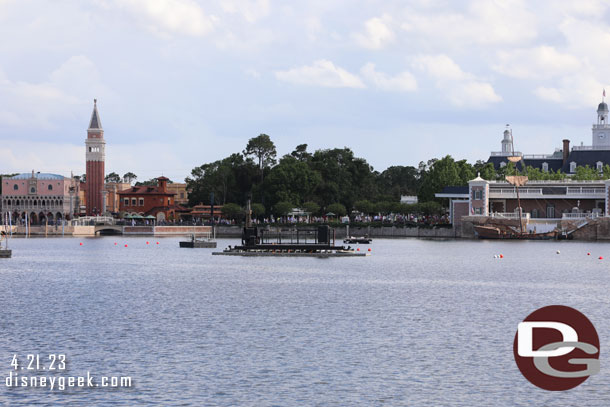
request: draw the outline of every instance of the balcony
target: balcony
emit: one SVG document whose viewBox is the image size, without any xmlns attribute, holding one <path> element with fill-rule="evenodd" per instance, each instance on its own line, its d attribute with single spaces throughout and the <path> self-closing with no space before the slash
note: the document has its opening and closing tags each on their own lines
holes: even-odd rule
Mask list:
<svg viewBox="0 0 610 407">
<path fill-rule="evenodd" d="M 605 187 L 587 187 L 555 186 L 545 186 L 543 187 L 525 187 L 519 188 L 519 196 L 524 199 L 549 198 L 580 199 L 605 199 L 606 193 Z M 489 194 L 489 198 L 504 199 L 516 199 L 516 189 L 513 187 L 502 187 L 498 188 L 490 188 Z"/>
</svg>

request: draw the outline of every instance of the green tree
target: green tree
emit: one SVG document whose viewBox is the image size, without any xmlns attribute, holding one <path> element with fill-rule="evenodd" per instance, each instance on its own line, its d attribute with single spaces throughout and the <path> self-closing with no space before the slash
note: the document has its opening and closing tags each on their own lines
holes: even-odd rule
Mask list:
<svg viewBox="0 0 610 407">
<path fill-rule="evenodd" d="M 314 215 L 318 214 L 320 210 L 320 207 L 316 202 L 310 201 L 306 202 L 302 205 L 302 206 L 305 211 L 312 215 Z"/>
<path fill-rule="evenodd" d="M 319 150 L 314 153 L 310 163 L 312 168 L 320 174 L 321 180 L 315 190 L 315 201 L 323 206 L 327 206 L 333 203 L 340 203 L 346 207 L 353 207 L 353 203 L 358 200 L 376 196 L 378 192 L 376 177 L 372 167 L 362 158 L 355 157 L 353 152 L 348 148 L 341 149 Z"/>
<path fill-rule="evenodd" d="M 321 178 L 319 173 L 311 169 L 307 163 L 298 160 L 292 156 L 286 155 L 280 160 L 279 164 L 272 168 L 265 180 L 264 185 L 264 189 L 266 196 L 265 202 L 274 204 L 280 201 L 287 201 L 299 206 L 304 202 L 313 198 L 316 186 L 320 184 Z"/>
<path fill-rule="evenodd" d="M 289 202 L 285 201 L 280 201 L 275 204 L 273 208 L 273 213 L 277 216 L 279 217 L 286 216 L 291 212 L 293 208 L 293 204 Z"/>
<path fill-rule="evenodd" d="M 415 167 L 409 166 L 391 166 L 382 172 L 377 176 L 379 189 L 379 198 L 386 200 L 399 200 L 401 195 L 416 195 L 419 185 L 419 176 L 418 171 Z"/>
<path fill-rule="evenodd" d="M 425 202 L 435 200 L 435 193 L 440 192 L 445 186 L 459 186 L 466 185 L 468 181 L 464 173 L 466 170 L 462 162 L 456 163 L 451 156 L 448 155 L 439 160 L 430 161 L 423 177 L 421 186 L 418 195 L 419 202 Z"/>
<path fill-rule="evenodd" d="M 347 213 L 346 207 L 340 203 L 333 203 L 329 205 L 328 204 L 327 210 L 328 212 L 332 212 L 333 213 L 339 217 L 345 216 Z"/>
<path fill-rule="evenodd" d="M 223 215 L 226 218 L 231 220 L 235 219 L 240 218 L 243 216 L 244 212 L 242 208 L 238 205 L 234 203 L 228 203 L 224 205 L 223 204 L 222 211 L 221 209 Z"/>
<path fill-rule="evenodd" d="M 572 177 L 572 179 L 577 180 L 595 180 L 599 179 L 604 175 L 599 173 L 596 169 L 587 165 L 585 166 L 577 166 L 575 174 Z"/>
<path fill-rule="evenodd" d="M 123 177 L 124 182 L 130 183 L 130 184 L 137 179 L 137 175 L 132 172 L 128 172 L 124 174 Z"/>
<path fill-rule="evenodd" d="M 117 183 L 121 182 L 121 178 L 117 173 L 113 172 L 110 173 L 105 176 L 105 182 L 109 183 L 107 182 Z"/>
<path fill-rule="evenodd" d="M 307 151 L 308 144 L 299 144 L 301 145 L 297 145 L 295 149 L 291 154 L 293 157 L 300 161 L 309 161 L 313 155 L 309 153 Z"/>
<path fill-rule="evenodd" d="M 261 176 L 261 182 L 263 181 L 264 169 L 271 166 L 276 162 L 275 158 L 277 153 L 275 145 L 267 134 L 260 134 L 259 136 L 250 139 L 244 151 L 244 155 L 254 157 L 258 162 L 258 166 Z"/>
<path fill-rule="evenodd" d="M 354 203 L 354 209 L 367 215 L 374 212 L 375 210 L 375 205 L 368 200 L 359 200 Z"/>
<path fill-rule="evenodd" d="M 215 204 L 224 204 L 227 202 L 236 202 L 244 206 L 252 189 L 252 181 L 256 175 L 256 168 L 252 161 L 244 158 L 243 154 L 237 153 L 224 159 L 202 165 L 193 169 L 190 176 L 186 178 L 187 187 L 190 191 L 189 196 L 189 201 L 190 205 L 195 205 L 201 203 L 209 203 L 210 195 L 214 191 Z"/>
<path fill-rule="evenodd" d="M 264 206 L 262 204 L 258 203 L 253 203 L 252 205 L 251 203 L 251 208 L 253 217 L 258 219 L 259 217 L 263 217 L 265 214 L 266 210 Z"/>
</svg>

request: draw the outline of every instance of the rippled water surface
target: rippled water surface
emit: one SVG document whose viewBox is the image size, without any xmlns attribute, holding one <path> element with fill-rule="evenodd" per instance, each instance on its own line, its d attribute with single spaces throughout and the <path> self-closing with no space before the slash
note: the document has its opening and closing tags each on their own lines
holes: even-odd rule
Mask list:
<svg viewBox="0 0 610 407">
<path fill-rule="evenodd" d="M 13 259 L 0 259 L 0 405 L 21 406 L 43 405 L 282 406 L 543 406 L 610 406 L 610 244 L 577 242 L 511 242 L 400 240 L 374 240 L 371 257 L 324 259 L 302 258 L 249 258 L 210 256 L 211 249 L 178 249 L 178 239 L 128 238 L 12 239 Z M 601 372 L 572 391 L 557 393 L 537 389 L 522 377 L 513 360 L 512 343 L 518 323 L 536 308 L 552 304 L 569 305 L 586 314 L 598 329 L 601 346 Z M 13 354 L 30 354 L 66 353 L 70 374 L 117 375 L 133 377 L 132 389 L 68 389 L 64 391 L 5 387 Z M 219 249 L 236 241 L 219 240 Z M 504 259 L 493 259 L 502 252 Z"/>
</svg>

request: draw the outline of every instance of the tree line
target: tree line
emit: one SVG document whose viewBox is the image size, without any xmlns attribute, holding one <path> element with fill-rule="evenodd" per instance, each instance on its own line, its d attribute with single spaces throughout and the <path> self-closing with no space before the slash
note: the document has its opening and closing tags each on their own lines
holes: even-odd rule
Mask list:
<svg viewBox="0 0 610 407">
<path fill-rule="evenodd" d="M 213 195 L 214 205 L 223 205 L 227 216 L 240 214 L 250 198 L 254 217 L 262 217 L 270 215 L 284 216 L 297 207 L 316 215 L 331 213 L 342 216 L 354 210 L 367 214 L 384 213 L 414 213 L 430 215 L 443 213 L 443 200 L 434 197 L 446 186 L 464 186 L 478 175 L 487 180 L 503 180 L 506 175 L 523 174 L 534 180 L 562 180 L 568 176 L 560 171 L 544 171 L 531 167 L 518 170 L 512 162 L 497 171 L 491 163 L 480 160 L 473 164 L 463 160 L 456 160 L 449 155 L 420 162 L 418 166 L 392 166 L 381 172 L 375 170 L 364 158 L 357 157 L 349 147 L 316 150 L 310 153 L 307 144 L 297 145 L 293 151 L 278 158 L 276 146 L 268 135 L 262 134 L 249 140 L 243 151 L 234 153 L 225 158 L 196 167 L 186 179 L 190 205 L 210 204 Z M 588 166 L 577 168 L 571 179 L 580 180 L 610 179 L 610 166 L 605 165 L 601 172 Z M 130 171 L 121 177 L 113 172 L 106 176 L 106 182 L 134 182 L 138 177 Z M 414 195 L 418 197 L 418 204 L 407 205 L 399 203 L 401 195 Z M 156 185 L 156 179 L 136 183 L 136 185 Z"/>
</svg>

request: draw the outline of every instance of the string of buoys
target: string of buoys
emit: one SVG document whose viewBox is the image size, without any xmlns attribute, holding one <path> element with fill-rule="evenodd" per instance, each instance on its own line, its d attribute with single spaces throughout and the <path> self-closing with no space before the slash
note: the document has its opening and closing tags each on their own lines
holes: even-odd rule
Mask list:
<svg viewBox="0 0 610 407">
<path fill-rule="evenodd" d="M 503 254 L 497 254 L 493 256 L 495 257 L 493 258 L 500 259 L 504 258 Z"/>
</svg>

